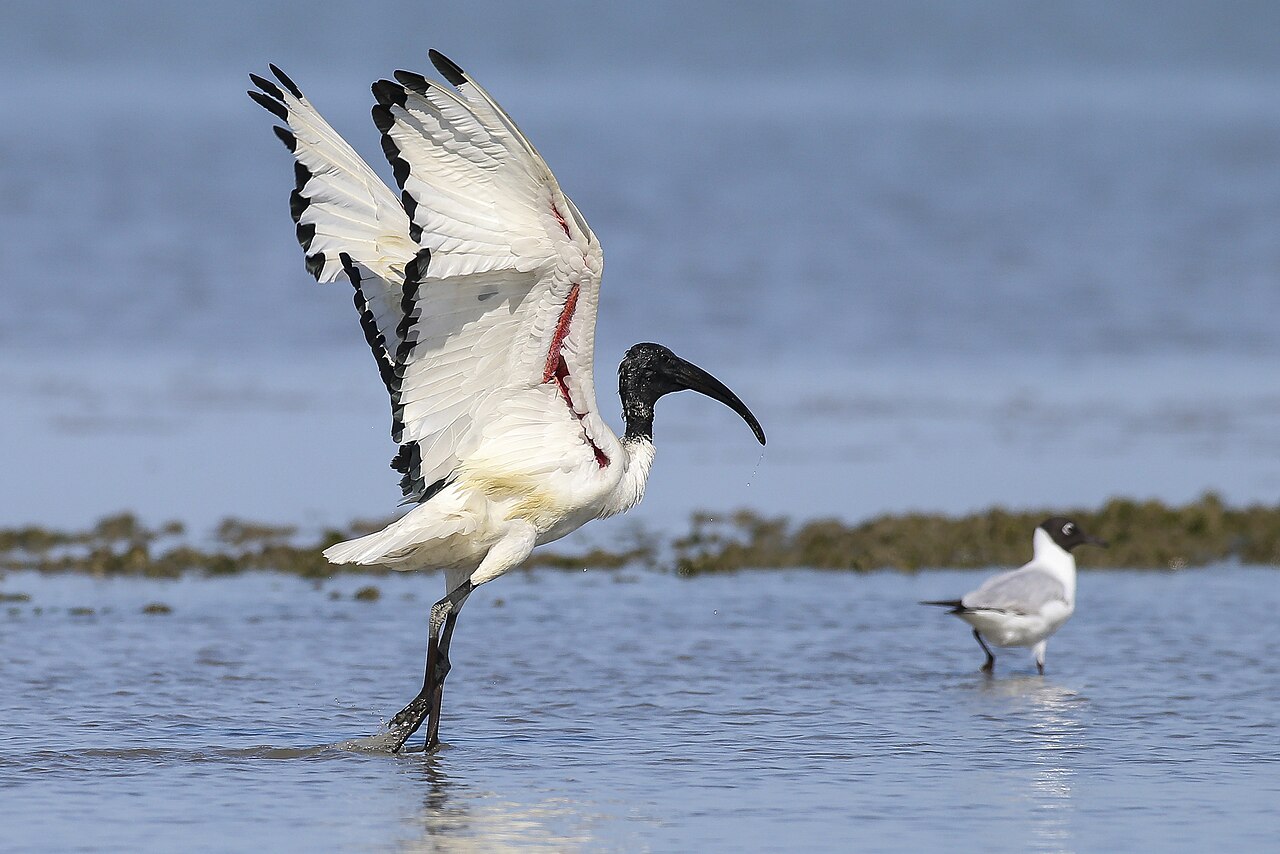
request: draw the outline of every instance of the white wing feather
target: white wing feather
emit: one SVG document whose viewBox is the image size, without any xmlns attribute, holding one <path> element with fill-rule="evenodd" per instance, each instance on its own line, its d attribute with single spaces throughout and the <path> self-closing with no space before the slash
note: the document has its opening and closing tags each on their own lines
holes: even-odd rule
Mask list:
<svg viewBox="0 0 1280 854">
<path fill-rule="evenodd" d="M 297 235 L 307 257 L 307 269 L 321 282 L 333 282 L 344 271 L 340 256 L 345 253 L 364 269 L 363 294 L 392 353 L 397 345 L 395 330 L 401 318 L 400 301 L 404 267 L 419 249 L 408 237 L 409 219 L 399 201 L 374 172 L 313 107 L 294 83 L 275 66 L 271 66 L 281 86 L 254 75 L 250 76 L 263 92 L 249 92 L 254 99 L 286 122 L 288 127 L 275 130 L 295 157 L 296 185 L 290 199 L 291 212 L 297 227 Z"/>
<path fill-rule="evenodd" d="M 482 90 L 451 63 L 432 52 L 437 68 L 458 87 L 457 93 L 409 72 L 396 72 L 397 82 L 381 81 L 373 87 L 380 104 L 373 112 L 411 220 L 410 233 L 431 255 L 414 295 L 410 330 L 403 355 L 398 419 L 403 426 L 399 441 L 416 443 L 419 452 L 418 481 L 429 485 L 449 478 L 465 460 L 479 453 L 488 420 L 499 417 L 498 404 L 514 392 L 546 385 L 548 356 L 569 299 L 575 299 L 572 323 L 562 345 L 574 379 L 573 404 L 578 413 L 595 412 L 591 362 L 602 257 L 599 244 L 565 197 L 546 164 L 511 121 Z M 581 433 L 567 407 L 547 394 L 541 422 L 563 421 L 575 436 Z M 563 456 L 566 446 L 543 440 L 525 451 L 546 447 Z M 567 449 L 581 448 L 584 459 L 593 459 L 588 444 L 581 440 Z"/>
<path fill-rule="evenodd" d="M 535 149 L 496 102 L 452 62 L 432 50 L 431 60 L 457 91 L 404 71 L 374 85 L 374 118 L 402 195 L 399 200 L 321 117 L 287 77 L 272 66 L 284 89 L 253 75 L 263 93 L 249 93 L 290 126 L 276 131 L 296 155 L 298 184 L 290 203 L 311 272 L 321 281 L 331 281 L 343 270 L 354 285 L 362 324 L 392 398 L 394 438 L 402 447 L 392 465 L 401 471 L 406 500 L 424 501 L 457 475 L 464 462 L 496 465 L 526 475 L 598 460 L 583 432 L 598 422 L 592 368 L 595 320 L 603 258 L 599 243 Z M 560 353 L 568 364 L 569 406 L 548 374 Z M 551 352 L 560 333 L 559 354 Z"/>
</svg>

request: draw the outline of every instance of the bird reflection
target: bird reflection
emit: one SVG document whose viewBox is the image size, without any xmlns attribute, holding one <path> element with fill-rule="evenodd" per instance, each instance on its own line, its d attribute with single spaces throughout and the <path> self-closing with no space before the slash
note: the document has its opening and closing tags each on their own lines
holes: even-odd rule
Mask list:
<svg viewBox="0 0 1280 854">
<path fill-rule="evenodd" d="M 1029 677 L 987 680 L 983 689 L 985 693 L 1024 704 L 1031 722 L 1027 740 L 1027 754 L 1034 772 L 1025 795 L 1032 808 L 1031 828 L 1036 850 L 1055 852 L 1072 851 L 1073 784 L 1076 773 L 1075 761 L 1083 742 L 1083 728 L 1077 711 L 1085 700 L 1075 691 L 1046 682 L 1042 677 Z"/>
<path fill-rule="evenodd" d="M 409 832 L 400 849 L 407 851 L 571 851 L 595 846 L 589 828 L 595 817 L 582 813 L 580 806 L 563 799 L 548 799 L 533 803 L 518 803 L 504 798 L 498 793 L 480 790 L 457 779 L 444 770 L 445 755 L 419 756 L 404 764 L 404 772 L 423 793 L 421 808 L 406 814 L 405 823 Z"/>
</svg>

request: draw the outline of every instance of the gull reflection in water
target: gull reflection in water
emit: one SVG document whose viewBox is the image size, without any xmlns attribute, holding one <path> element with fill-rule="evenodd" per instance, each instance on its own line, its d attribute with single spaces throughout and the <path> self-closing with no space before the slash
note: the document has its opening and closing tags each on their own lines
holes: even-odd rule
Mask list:
<svg viewBox="0 0 1280 854">
<path fill-rule="evenodd" d="M 1034 774 L 1024 795 L 1032 810 L 1032 848 L 1037 851 L 1072 852 L 1073 782 L 1076 773 L 1075 760 L 1083 746 L 1084 734 L 1078 711 L 1085 700 L 1075 691 L 1047 682 L 1042 676 L 988 680 L 984 689 L 987 693 L 1013 701 L 1027 710 L 1030 723 L 1024 743 L 1018 745 L 1030 761 Z"/>
<path fill-rule="evenodd" d="M 581 806 L 566 799 L 548 798 L 540 801 L 519 803 L 494 792 L 482 791 L 451 777 L 442 767 L 438 757 L 429 757 L 418 763 L 406 764 L 405 772 L 423 793 L 421 809 L 405 814 L 406 837 L 399 847 L 405 851 L 437 852 L 570 851 L 599 847 L 601 841 L 593 839 L 592 826 L 605 818 L 584 813 Z"/>
</svg>

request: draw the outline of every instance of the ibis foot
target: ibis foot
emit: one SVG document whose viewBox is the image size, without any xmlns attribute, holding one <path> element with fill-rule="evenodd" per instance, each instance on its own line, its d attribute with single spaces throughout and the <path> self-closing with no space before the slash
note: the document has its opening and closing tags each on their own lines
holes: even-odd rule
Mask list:
<svg viewBox="0 0 1280 854">
<path fill-rule="evenodd" d="M 451 668 L 448 652 L 458 612 L 473 588 L 469 580 L 433 605 L 431 610 L 427 656 L 423 687 L 415 698 L 393 717 L 389 725 L 392 752 L 400 752 L 404 744 L 422 725 L 424 721 L 428 721 L 428 735 L 424 748 L 429 753 L 439 746 L 438 731 L 444 681 Z"/>
</svg>

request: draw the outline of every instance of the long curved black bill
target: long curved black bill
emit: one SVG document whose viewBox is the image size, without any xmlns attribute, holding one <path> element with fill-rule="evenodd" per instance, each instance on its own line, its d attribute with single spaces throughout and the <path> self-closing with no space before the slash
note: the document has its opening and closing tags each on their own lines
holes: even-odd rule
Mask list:
<svg viewBox="0 0 1280 854">
<path fill-rule="evenodd" d="M 681 387 L 701 393 L 724 404 L 738 414 L 752 430 L 761 445 L 766 445 L 766 439 L 763 429 L 754 415 L 735 393 L 708 372 L 697 366 L 677 356 L 667 368 L 668 377 L 675 383 Z"/>
</svg>

